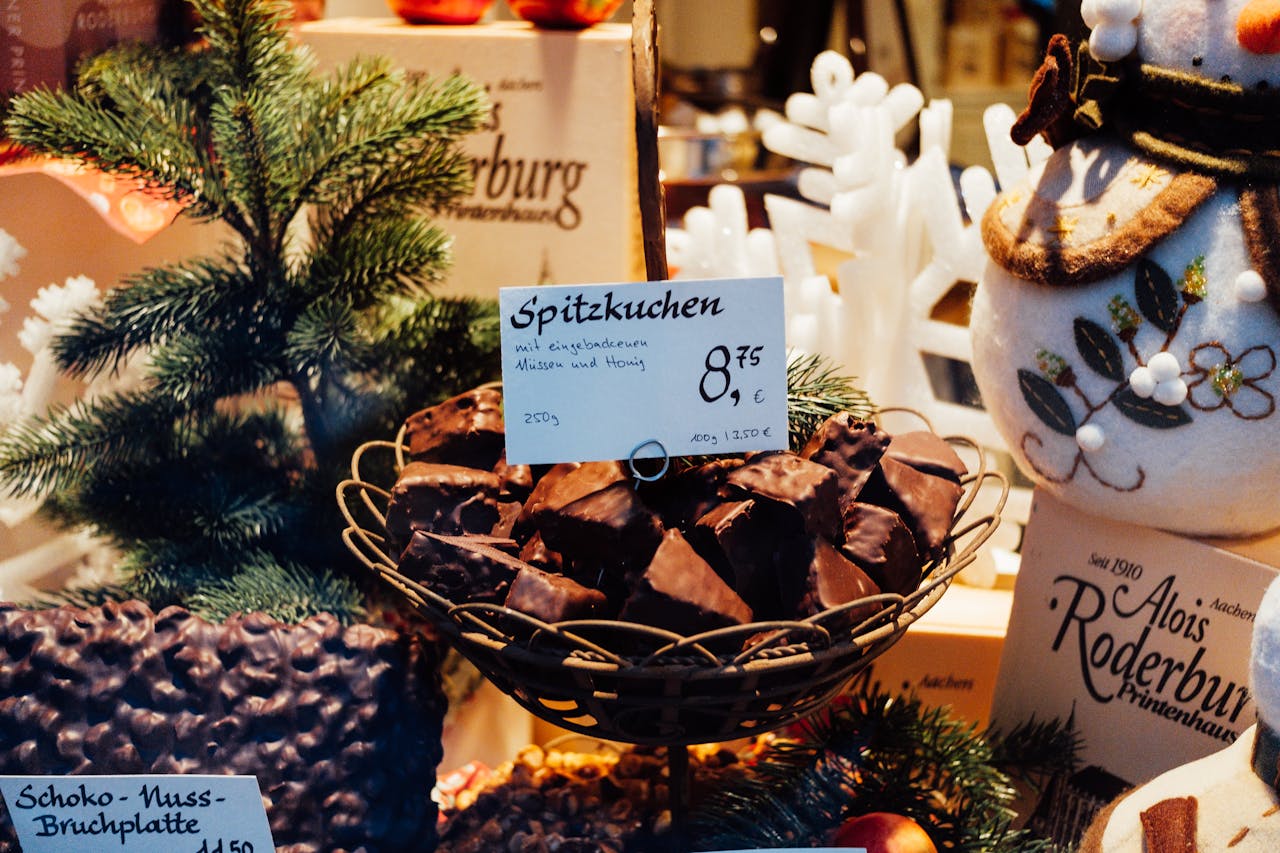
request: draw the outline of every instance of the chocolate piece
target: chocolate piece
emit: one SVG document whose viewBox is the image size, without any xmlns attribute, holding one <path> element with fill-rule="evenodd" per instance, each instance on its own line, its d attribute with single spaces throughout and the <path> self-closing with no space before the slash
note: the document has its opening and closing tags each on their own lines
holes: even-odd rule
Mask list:
<svg viewBox="0 0 1280 853">
<path fill-rule="evenodd" d="M 841 531 L 839 508 L 839 487 L 835 473 L 831 469 L 788 452 L 757 454 L 740 467 L 729 472 L 726 477 L 726 487 L 737 494 L 766 499 L 794 508 L 799 514 L 807 531 L 837 541 Z"/>
<path fill-rule="evenodd" d="M 875 469 L 878 462 L 890 444 L 891 437 L 872 422 L 859 420 L 847 412 L 833 415 L 816 430 L 800 453 L 801 457 L 830 468 L 836 473 L 842 507 L 856 499 Z"/>
<path fill-rule="evenodd" d="M 563 560 L 561 555 L 547 546 L 540 534 L 536 533 L 522 546 L 519 556 L 521 560 L 539 568 L 556 573 L 563 573 Z"/>
<path fill-rule="evenodd" d="M 723 503 L 699 519 L 687 534 L 688 542 L 746 602 L 758 619 L 782 618 L 782 613 L 774 561 L 784 537 L 780 525 L 776 524 L 776 513 L 770 513 L 762 502 L 749 500 Z"/>
<path fill-rule="evenodd" d="M 686 635 L 752 621 L 752 610 L 693 549 L 678 530 L 668 530 L 623 608 L 618 619 L 640 623 Z"/>
<path fill-rule="evenodd" d="M 417 461 L 438 462 L 490 470 L 494 468 L 503 452 L 505 440 L 501 391 L 493 387 L 482 387 L 471 390 L 413 414 L 406 421 L 405 440 L 408 446 L 410 458 Z"/>
<path fill-rule="evenodd" d="M 863 490 L 862 497 L 864 501 L 883 505 L 897 512 L 912 531 L 918 552 L 926 559 L 939 556 L 952 526 L 956 509 L 962 495 L 962 488 L 952 480 L 922 472 L 887 456 L 882 459 L 876 473 Z"/>
<path fill-rule="evenodd" d="M 726 458 L 713 460 L 684 470 L 657 482 L 651 496 L 646 497 L 660 516 L 664 526 L 683 529 L 687 528 L 708 512 L 726 501 L 720 493 L 729 472 L 744 465 L 743 460 L 738 458 Z"/>
<path fill-rule="evenodd" d="M 780 579 L 785 609 L 797 618 L 807 618 L 829 609 L 878 594 L 881 590 L 864 572 L 846 558 L 827 541 L 821 538 L 813 538 L 810 560 L 797 571 L 784 572 Z M 847 615 L 849 624 L 856 624 L 880 609 L 882 605 L 873 603 L 863 607 L 852 608 Z"/>
<path fill-rule="evenodd" d="M 504 448 L 503 453 L 493 470 L 500 480 L 502 484 L 500 495 L 504 499 L 523 502 L 530 496 L 535 483 L 535 478 L 532 466 L 524 464 L 518 465 L 511 465 L 507 462 Z"/>
<path fill-rule="evenodd" d="M 505 602 L 506 606 L 547 622 L 552 623 L 576 619 L 587 619 L 602 615 L 607 604 L 606 596 L 599 591 L 585 587 L 566 577 L 542 571 L 532 566 L 524 566 L 518 573 L 512 583 Z"/>
<path fill-rule="evenodd" d="M 855 501 L 847 505 L 843 514 L 844 532 L 844 543 L 841 548 L 842 553 L 861 569 L 885 592 L 892 592 L 904 595 L 916 589 L 919 584 L 923 562 L 919 557 L 913 536 L 898 514 L 884 507 Z"/>
<path fill-rule="evenodd" d="M 539 531 L 548 546 L 573 560 L 615 563 L 622 568 L 645 565 L 657 546 L 662 533 L 662 527 L 656 516 L 640 500 L 629 482 L 617 481 L 602 489 L 591 492 L 556 509 L 547 506 L 536 516 Z M 563 484 L 574 475 L 569 475 L 563 480 Z"/>
<path fill-rule="evenodd" d="M 498 518 L 488 534 L 496 538 L 509 539 L 513 538 L 513 532 L 515 524 L 523 511 L 523 505 L 519 502 L 504 500 L 499 500 L 496 504 Z"/>
<path fill-rule="evenodd" d="M 548 496 L 561 479 L 571 472 L 581 467 L 581 463 L 571 462 L 557 464 L 549 468 L 537 479 L 531 492 L 524 505 L 524 510 L 514 527 L 513 534 L 518 541 L 525 541 L 534 531 L 534 519 L 537 513 L 546 503 Z"/>
<path fill-rule="evenodd" d="M 393 487 L 387 513 L 386 526 L 392 549 L 402 549 L 415 530 L 428 530 L 446 534 L 475 533 L 488 534 L 500 518 L 496 498 L 501 483 L 493 472 L 438 463 L 410 462 L 402 470 Z"/>
<path fill-rule="evenodd" d="M 398 570 L 405 576 L 423 583 L 435 593 L 456 604 L 475 601 L 500 602 L 505 598 L 511 581 L 526 564 L 517 558 L 500 550 L 495 546 L 513 542 L 480 536 L 442 537 L 423 530 L 417 530 L 399 558 Z"/>
<path fill-rule="evenodd" d="M 918 431 L 894 435 L 884 455 L 908 465 L 922 472 L 942 477 L 957 483 L 968 473 L 966 466 L 949 443 L 935 433 L 927 431 Z"/>
</svg>

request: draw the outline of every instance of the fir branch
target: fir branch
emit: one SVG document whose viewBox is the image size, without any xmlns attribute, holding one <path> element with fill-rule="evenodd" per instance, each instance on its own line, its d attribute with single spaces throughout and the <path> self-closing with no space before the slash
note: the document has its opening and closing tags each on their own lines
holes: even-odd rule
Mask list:
<svg viewBox="0 0 1280 853">
<path fill-rule="evenodd" d="M 11 426 L 0 439 L 0 479 L 7 484 L 15 496 L 37 496 L 61 489 L 76 489 L 98 466 L 125 467 L 149 457 L 159 445 L 166 445 L 171 437 L 176 411 L 171 401 L 145 392 L 126 392 L 78 402 L 69 407 L 55 407 L 45 414 Z"/>
<path fill-rule="evenodd" d="M 231 577 L 205 585 L 188 599 L 191 610 L 213 621 L 222 621 L 236 613 L 262 612 L 284 623 L 297 623 L 318 612 L 330 612 L 345 624 L 351 624 L 365 615 L 360 592 L 351 581 L 326 570 L 311 570 L 292 563 L 281 563 L 266 554 L 255 554 L 245 562 L 241 571 Z"/>
<path fill-rule="evenodd" d="M 757 760 L 754 773 L 723 787 L 697 806 L 691 818 L 694 834 L 706 850 L 804 844 L 827 837 L 845 818 L 873 811 L 889 811 L 910 816 L 923 825 L 941 849 L 963 850 L 969 853 L 1010 853 L 1048 850 L 1048 843 L 1012 828 L 1012 788 L 994 763 L 994 752 L 971 725 L 949 718 L 944 710 L 925 708 L 915 697 L 894 697 L 867 683 L 853 690 L 847 704 L 839 705 L 807 722 L 796 740 L 775 742 Z"/>
<path fill-rule="evenodd" d="M 203 57 L 212 86 L 242 94 L 257 90 L 268 94 L 291 92 L 304 83 L 314 64 L 308 55 L 293 48 L 289 34 L 291 6 L 287 0 L 189 0 L 200 22 L 198 33 L 208 47 Z"/>
<path fill-rule="evenodd" d="M 472 172 L 469 158 L 459 149 L 437 146 L 429 149 L 404 168 L 380 169 L 348 176 L 344 185 L 331 187 L 332 203 L 312 208 L 311 229 L 315 246 L 335 244 L 344 239 L 355 224 L 369 217 L 402 216 L 415 210 L 436 211 L 470 189 Z"/>
<path fill-rule="evenodd" d="M 222 330 L 217 336 L 186 336 L 169 341 L 150 355 L 150 372 L 156 393 L 164 395 L 184 411 L 205 410 L 220 398 L 254 394 L 281 380 L 284 343 L 272 322 Z"/>
<path fill-rule="evenodd" d="M 285 356 L 289 363 L 291 375 L 299 378 L 295 384 L 318 389 L 322 382 L 342 383 L 335 377 L 366 371 L 373 363 L 373 346 L 361 317 L 353 308 L 348 299 L 335 295 L 314 302 L 300 315 L 288 334 Z"/>
<path fill-rule="evenodd" d="M 437 85 L 429 81 L 409 82 L 397 92 L 375 91 L 379 97 L 355 104 L 351 114 L 325 128 L 314 128 L 303 142 L 304 149 L 316 153 L 308 171 L 300 175 L 298 202 L 310 204 L 341 203 L 351 177 L 413 167 L 414 161 L 432 148 L 451 143 L 462 135 L 478 129 L 489 110 L 489 101 L 481 88 L 467 79 L 454 76 Z"/>
<path fill-rule="evenodd" d="M 109 291 L 98 309 L 74 319 L 65 334 L 54 338 L 53 349 L 60 367 L 74 377 L 85 379 L 116 368 L 131 354 L 141 348 L 158 346 L 177 336 L 222 331 L 253 316 L 255 305 L 248 291 L 253 282 L 233 258 L 210 257 L 154 268 L 126 277 L 122 286 Z"/>
<path fill-rule="evenodd" d="M 868 418 L 875 410 L 867 394 L 854 386 L 852 378 L 838 375 L 835 366 L 821 354 L 806 354 L 793 350 L 788 359 L 787 372 L 788 400 L 789 444 L 792 451 L 799 451 L 818 427 L 831 416 L 843 412 L 849 412 L 861 419 Z"/>
<path fill-rule="evenodd" d="M 425 294 L 425 285 L 438 279 L 442 268 L 450 259 L 450 240 L 441 230 L 419 219 L 387 218 L 364 219 L 332 244 L 319 245 L 301 278 L 307 293 L 334 295 L 350 300 L 355 310 L 364 310 L 392 293 Z"/>
</svg>

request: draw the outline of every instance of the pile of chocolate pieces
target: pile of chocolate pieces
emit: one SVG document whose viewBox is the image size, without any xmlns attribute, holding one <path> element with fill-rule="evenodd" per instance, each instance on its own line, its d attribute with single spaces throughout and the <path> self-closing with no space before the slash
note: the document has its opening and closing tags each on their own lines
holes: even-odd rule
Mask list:
<svg viewBox="0 0 1280 853">
<path fill-rule="evenodd" d="M 919 587 L 924 565 L 943 554 L 962 492 L 963 462 L 948 443 L 928 430 L 890 435 L 876 425 L 841 413 L 824 422 L 799 453 L 779 451 L 672 466 L 672 472 L 654 482 L 637 481 L 626 462 L 565 463 L 549 466 L 508 465 L 505 459 L 501 390 L 482 386 L 408 417 L 404 437 L 408 459 L 394 484 L 387 514 L 388 553 L 398 557 L 399 571 L 453 603 L 497 603 L 549 623 L 585 619 L 607 619 L 638 623 L 684 635 L 764 621 L 801 619 L 884 592 L 906 595 Z M 864 620 L 883 604 L 846 608 L 849 624 Z"/>
</svg>

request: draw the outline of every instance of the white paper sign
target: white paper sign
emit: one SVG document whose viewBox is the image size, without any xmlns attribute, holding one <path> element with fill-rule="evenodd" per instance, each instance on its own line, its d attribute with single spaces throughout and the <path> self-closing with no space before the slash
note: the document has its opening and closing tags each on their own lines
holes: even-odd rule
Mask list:
<svg viewBox="0 0 1280 853">
<path fill-rule="evenodd" d="M 1083 514 L 1037 489 L 1028 523 L 992 712 L 993 721 L 1006 731 L 1022 721 L 1072 718 L 1083 739 L 1082 766 L 1095 765 L 1134 785 L 1162 772 L 1223 749 L 1256 720 L 1249 682 L 1249 660 L 1255 612 L 1276 570 L 1260 562 L 1202 541 Z"/>
<path fill-rule="evenodd" d="M 785 322 L 781 277 L 503 288 L 500 293 L 504 409 L 508 463 L 526 464 L 644 458 L 786 449 L 787 441 Z"/>
<path fill-rule="evenodd" d="M 214 853 L 272 853 L 275 849 L 257 780 L 251 776 L 133 775 L 129 776 L 0 776 L 0 790 L 24 853 Z"/>
</svg>

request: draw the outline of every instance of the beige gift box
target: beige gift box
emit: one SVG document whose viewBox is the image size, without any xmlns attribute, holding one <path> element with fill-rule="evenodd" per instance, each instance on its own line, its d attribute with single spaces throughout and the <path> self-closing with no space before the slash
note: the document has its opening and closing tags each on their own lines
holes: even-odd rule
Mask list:
<svg viewBox="0 0 1280 853">
<path fill-rule="evenodd" d="M 495 107 L 490 127 L 466 139 L 464 146 L 474 159 L 475 191 L 438 217 L 438 224 L 454 237 L 454 265 L 443 293 L 496 296 L 498 287 L 640 280 L 644 278 L 638 202 L 629 26 L 603 24 L 579 31 L 540 30 L 525 22 L 500 22 L 468 26 L 414 26 L 396 19 L 344 18 L 306 23 L 298 29 L 301 37 L 326 69 L 361 55 L 383 55 L 401 68 L 439 78 L 460 71 L 486 86 Z"/>
</svg>

